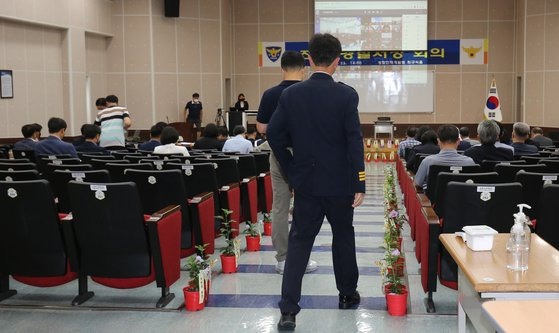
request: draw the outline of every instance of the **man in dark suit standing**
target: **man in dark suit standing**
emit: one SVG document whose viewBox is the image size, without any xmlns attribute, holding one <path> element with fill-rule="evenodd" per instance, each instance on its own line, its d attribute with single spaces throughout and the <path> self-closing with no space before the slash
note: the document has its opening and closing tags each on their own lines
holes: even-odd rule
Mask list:
<svg viewBox="0 0 559 333">
<path fill-rule="evenodd" d="M 48 123 L 49 137 L 41 141 L 36 145 L 35 152 L 37 156 L 42 155 L 56 155 L 67 154 L 73 157 L 78 157 L 75 147 L 72 144 L 62 141 L 65 135 L 65 131 L 67 127 L 66 121 L 60 118 L 53 117 L 49 119 Z"/>
<path fill-rule="evenodd" d="M 283 91 L 276 109 L 267 128 L 268 141 L 295 194 L 294 213 L 288 243 L 288 249 L 282 285 L 282 297 L 280 302 L 281 318 L 278 324 L 278 330 L 293 330 L 295 326 L 295 316 L 300 311 L 301 283 L 315 239 L 326 217 L 331 225 L 333 236 L 332 248 L 334 269 L 339 297 L 339 309 L 350 309 L 361 302 L 357 291 L 358 273 L 355 250 L 355 236 L 353 226 L 353 209 L 363 203 L 365 192 L 364 152 L 358 112 L 358 94 L 353 88 L 334 81 L 332 75 L 338 66 L 341 47 L 339 40 L 329 34 L 316 34 L 309 42 L 310 63 L 314 73 L 309 80 L 292 85 Z"/>
</svg>

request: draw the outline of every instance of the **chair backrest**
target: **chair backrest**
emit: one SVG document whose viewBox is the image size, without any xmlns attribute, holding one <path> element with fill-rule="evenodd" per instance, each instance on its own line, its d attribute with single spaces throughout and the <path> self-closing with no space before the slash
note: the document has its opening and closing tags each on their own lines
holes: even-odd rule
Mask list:
<svg viewBox="0 0 559 333">
<path fill-rule="evenodd" d="M 406 160 L 406 162 L 409 158 L 413 147 L 405 147 L 404 150 L 404 160 Z"/>
<path fill-rule="evenodd" d="M 255 159 L 256 169 L 258 174 L 270 172 L 270 166 L 269 159 L 270 154 L 266 152 L 252 152 L 251 154 L 253 155 Z"/>
<path fill-rule="evenodd" d="M 526 165 L 526 161 L 522 160 L 506 161 L 501 161 L 483 160 L 481 164 L 481 165 L 483 172 L 491 172 L 495 171 L 495 167 L 497 164 L 510 165 Z"/>
<path fill-rule="evenodd" d="M 216 149 L 193 149 L 192 152 L 195 153 L 205 153 L 203 154 L 210 153 L 215 153 L 219 151 Z"/>
<path fill-rule="evenodd" d="M 152 164 L 155 171 L 156 170 L 164 170 L 164 165 L 168 163 L 181 163 L 181 161 L 182 160 L 173 158 L 174 159 L 161 160 L 163 159 L 143 159 L 138 162 L 139 163 L 145 163 Z"/>
<path fill-rule="evenodd" d="M 35 180 L 39 179 L 39 174 L 37 170 L 24 170 L 12 171 L 0 170 L 0 180 L 5 181 L 20 181 Z"/>
<path fill-rule="evenodd" d="M 68 187 L 73 216 L 73 224 L 76 240 L 79 247 L 80 267 L 81 274 L 88 275 L 117 278 L 127 278 L 150 275 L 151 263 L 148 236 L 146 230 L 141 203 L 136 184 L 130 182 L 111 184 L 95 184 L 70 181 Z"/>
<path fill-rule="evenodd" d="M 30 163 L 31 161 L 27 158 L 10 159 L 8 158 L 0 158 L 0 163 Z"/>
<path fill-rule="evenodd" d="M 152 153 L 151 155 L 152 157 L 156 157 L 162 160 L 174 159 L 177 157 L 181 156 L 181 157 L 185 155 L 174 153 L 169 154 L 161 153 Z"/>
<path fill-rule="evenodd" d="M 0 163 L 0 170 L 12 171 L 21 170 L 36 170 L 37 168 L 36 164 L 34 163 Z"/>
<path fill-rule="evenodd" d="M 180 170 L 183 176 L 183 179 L 187 195 L 190 198 L 205 192 L 212 192 L 217 193 L 218 189 L 218 185 L 215 166 L 213 163 L 205 162 L 207 163 L 196 163 L 189 164 L 169 163 L 163 166 L 165 170 Z"/>
<path fill-rule="evenodd" d="M 106 164 L 110 163 L 115 164 L 129 164 L 131 163 L 127 160 L 112 160 L 96 159 L 92 159 L 88 162 L 92 165 L 94 169 L 98 170 L 102 169 L 106 169 Z"/>
<path fill-rule="evenodd" d="M 124 182 L 128 181 L 125 175 L 126 170 L 132 169 L 141 170 L 153 170 L 153 165 L 146 163 L 129 164 L 123 163 L 108 163 L 104 166 L 109 172 L 110 175 L 113 182 Z"/>
<path fill-rule="evenodd" d="M 559 173 L 559 160 L 551 159 L 542 159 L 544 160 L 540 160 L 539 163 L 542 164 L 546 165 L 549 171 L 555 173 Z"/>
<path fill-rule="evenodd" d="M 240 154 L 235 156 L 237 159 L 237 164 L 239 175 L 239 177 L 241 180 L 245 178 L 255 177 L 259 174 L 257 171 L 254 155 L 250 154 L 244 154 L 242 155 Z"/>
<path fill-rule="evenodd" d="M 126 160 L 130 162 L 131 163 L 138 163 L 142 160 L 160 160 L 159 157 L 153 156 L 134 155 L 128 155 L 124 157 L 124 160 Z"/>
<path fill-rule="evenodd" d="M 559 185 L 544 185 L 541 193 L 540 200 L 538 204 L 538 220 L 535 229 L 537 234 L 547 242 L 559 250 L 559 206 L 557 203 L 557 199 L 559 196 Z"/>
<path fill-rule="evenodd" d="M 218 166 L 215 170 L 219 187 L 226 186 L 232 183 L 239 183 L 239 173 L 237 165 L 237 160 L 231 157 L 226 158 L 213 158 L 208 160 L 206 159 L 200 159 L 199 162 L 209 162 L 214 163 Z"/>
<path fill-rule="evenodd" d="M 32 162 L 34 162 L 36 161 L 35 152 L 34 150 L 18 149 L 12 149 L 12 152 L 15 159 L 27 158 L 28 159 Z"/>
<path fill-rule="evenodd" d="M 183 207 L 187 207 L 187 197 L 181 172 L 178 170 L 163 170 L 159 171 L 147 170 L 127 170 L 126 175 L 127 180 L 135 183 L 138 189 L 143 209 L 143 213 L 150 215 L 170 205 L 179 205 Z M 184 212 L 187 214 L 189 210 L 185 209 Z"/>
<path fill-rule="evenodd" d="M 66 213 L 71 212 L 71 206 L 68 194 L 68 188 L 67 184 L 71 181 L 94 183 L 109 183 L 111 180 L 107 170 L 87 170 L 83 171 L 77 170 L 60 170 L 62 169 L 53 171 L 53 173 L 50 177 L 50 184 L 54 194 L 58 201 L 58 206 L 59 212 Z"/>
<path fill-rule="evenodd" d="M 542 156 L 536 156 L 532 155 L 530 156 L 521 156 L 517 159 L 526 161 L 526 165 L 533 165 L 538 164 L 540 160 L 547 158 Z"/>
<path fill-rule="evenodd" d="M 0 271 L 5 274 L 12 274 L 32 277 L 47 276 L 58 276 L 66 273 L 67 263 L 67 257 L 53 195 L 46 180 L 33 180 L 31 181 L 10 182 L 0 181 L 0 208 L 2 215 L 0 222 Z"/>
<path fill-rule="evenodd" d="M 517 204 L 522 203 L 522 185 L 518 183 L 496 184 L 471 184 L 456 182 L 449 182 L 446 193 L 447 197 L 444 210 L 445 216 L 441 230 L 442 233 L 453 233 L 457 231 L 461 231 L 464 226 L 475 225 L 487 225 L 501 233 L 508 233 L 513 225 L 513 214 L 518 211 Z M 443 246 L 440 257 L 440 275 L 442 280 L 457 281 L 457 265 Z"/>
<path fill-rule="evenodd" d="M 427 156 L 432 155 L 430 154 L 426 154 L 418 153 L 418 155 L 417 153 L 413 162 L 415 162 L 414 163 L 412 167 L 412 171 L 416 174 L 418 170 L 421 163 Z"/>
<path fill-rule="evenodd" d="M 0 158 L 9 159 L 9 152 L 11 148 L 10 146 L 7 146 L 3 145 L 5 146 L 0 146 Z"/>
<path fill-rule="evenodd" d="M 499 174 L 500 182 L 503 183 L 507 183 L 514 182 L 516 178 L 517 171 L 523 170 L 527 172 L 546 173 L 550 173 L 548 167 L 542 164 L 530 165 L 511 165 L 497 164 L 495 167 L 495 171 Z"/>
<path fill-rule="evenodd" d="M 117 151 L 110 151 L 111 155 L 115 156 L 116 159 L 123 159 L 127 156 L 140 156 L 143 154 L 136 152 L 130 152 L 126 150 L 121 150 Z"/>
<path fill-rule="evenodd" d="M 435 201 L 435 193 L 436 189 L 437 177 L 440 172 L 463 173 L 478 173 L 482 172 L 480 166 L 476 164 L 477 165 L 461 166 L 433 165 L 429 167 L 427 186 L 425 193 L 431 201 Z"/>
<path fill-rule="evenodd" d="M 524 209 L 524 212 L 532 219 L 538 219 L 538 206 L 543 186 L 547 184 L 559 184 L 559 173 L 552 174 L 548 173 L 538 173 L 528 172 L 521 170 L 516 175 L 516 182 L 522 183 L 522 197 L 523 203 L 530 205 L 532 209 Z"/>
<path fill-rule="evenodd" d="M 105 160 L 116 160 L 115 156 L 106 154 L 98 153 L 100 154 L 94 153 L 95 154 L 89 153 L 81 153 L 81 155 L 78 151 L 78 156 L 79 156 L 83 163 L 89 163 L 92 159 Z"/>
<path fill-rule="evenodd" d="M 92 165 L 90 164 L 54 164 L 50 163 L 45 166 L 45 168 L 43 174 L 44 177 L 50 180 L 50 178 L 55 170 L 79 171 L 88 171 L 93 169 Z"/>
<path fill-rule="evenodd" d="M 467 174 L 465 173 L 459 174 L 444 172 L 438 173 L 435 194 L 435 210 L 439 218 L 445 218 L 445 201 L 448 200 L 446 194 L 448 182 L 449 183 L 453 181 L 457 182 L 481 184 L 488 183 L 499 183 L 499 177 L 496 172 L 484 173 L 471 173 Z"/>
</svg>

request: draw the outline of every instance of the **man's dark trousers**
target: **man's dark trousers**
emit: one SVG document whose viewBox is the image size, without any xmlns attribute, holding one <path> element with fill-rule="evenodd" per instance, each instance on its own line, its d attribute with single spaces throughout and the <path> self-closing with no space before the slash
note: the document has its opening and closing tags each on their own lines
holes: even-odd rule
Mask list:
<svg viewBox="0 0 559 333">
<path fill-rule="evenodd" d="M 282 292 L 282 299 L 279 304 L 282 313 L 296 313 L 300 311 L 299 303 L 301 296 L 301 284 L 314 242 L 315 238 L 319 232 L 326 217 L 331 225 L 333 237 L 332 248 L 333 262 L 337 288 L 341 295 L 351 295 L 356 291 L 358 279 L 358 272 L 355 249 L 355 237 L 353 225 L 353 196 L 331 196 L 323 197 L 310 195 L 296 191 L 295 194 L 293 219 L 289 235 L 287 258 L 283 275 Z"/>
</svg>

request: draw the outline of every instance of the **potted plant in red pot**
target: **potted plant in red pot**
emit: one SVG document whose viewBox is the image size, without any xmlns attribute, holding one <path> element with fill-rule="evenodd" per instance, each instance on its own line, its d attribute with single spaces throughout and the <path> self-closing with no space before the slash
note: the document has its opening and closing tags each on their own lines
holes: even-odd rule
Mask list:
<svg viewBox="0 0 559 333">
<path fill-rule="evenodd" d="M 258 223 L 251 223 L 250 221 L 246 221 L 246 228 L 244 232 L 247 235 L 245 236 L 247 245 L 246 250 L 249 251 L 259 251 L 260 249 L 260 238 L 261 240 L 260 233 Z"/>
<path fill-rule="evenodd" d="M 202 271 L 206 268 L 206 261 L 200 256 L 191 256 L 188 260 L 187 264 L 190 280 L 188 286 L 183 289 L 185 300 L 185 307 L 187 311 L 198 311 L 204 309 L 205 303 L 205 295 L 206 285 L 204 280 L 205 272 Z"/>
<path fill-rule="evenodd" d="M 220 229 L 220 233 L 225 239 L 226 245 L 221 251 L 220 260 L 221 258 L 222 269 L 223 273 L 235 273 L 237 269 L 237 260 L 238 252 L 235 240 L 233 237 L 233 229 L 231 225 L 232 220 L 230 218 L 232 211 L 226 209 L 222 209 L 222 216 L 218 216 L 217 218 L 222 220 L 222 225 Z"/>
<path fill-rule="evenodd" d="M 263 213 L 263 217 L 264 233 L 262 233 L 266 236 L 271 236 L 272 234 L 272 222 L 270 217 L 270 213 Z"/>
</svg>

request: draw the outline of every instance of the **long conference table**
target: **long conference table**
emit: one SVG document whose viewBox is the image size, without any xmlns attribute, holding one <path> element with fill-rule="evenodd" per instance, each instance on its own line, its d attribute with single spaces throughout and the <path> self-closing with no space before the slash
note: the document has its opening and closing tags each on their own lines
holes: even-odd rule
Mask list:
<svg viewBox="0 0 559 333">
<path fill-rule="evenodd" d="M 492 250 L 475 252 L 469 249 L 460 237 L 450 234 L 442 234 L 439 238 L 444 246 L 458 265 L 458 327 L 460 333 L 466 332 L 467 326 L 473 325 L 477 332 L 495 332 L 493 325 L 484 315 L 482 309 L 482 304 L 487 301 L 552 300 L 559 300 L 559 251 L 536 235 L 532 235 L 528 270 L 523 272 L 517 272 L 507 269 L 506 265 L 507 261 L 506 244 L 509 238 L 509 234 L 499 234 L 495 236 Z M 556 320 L 549 317 L 549 321 Z"/>
</svg>

